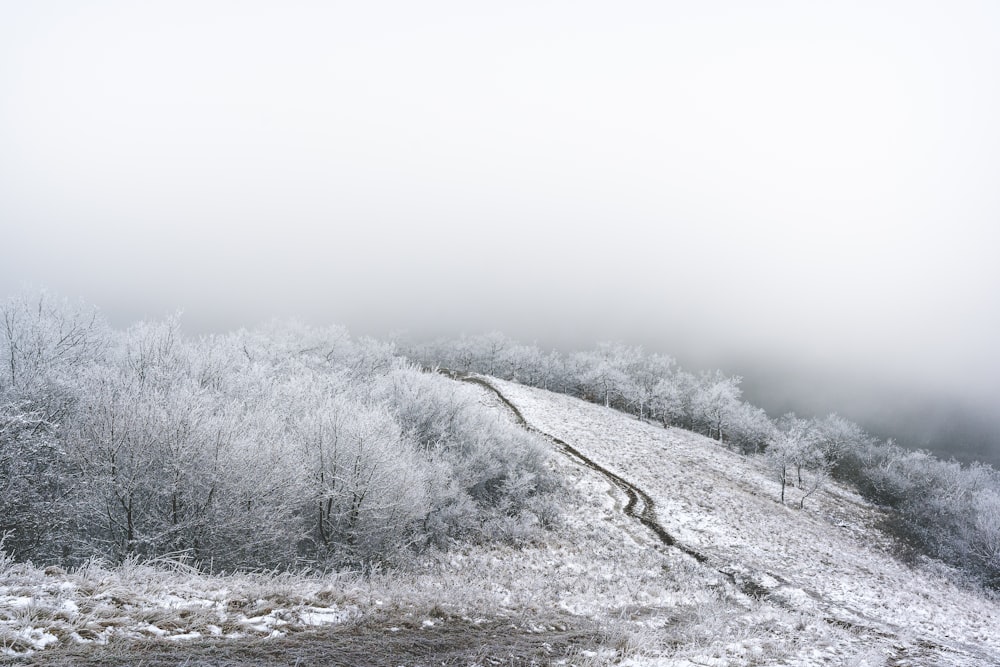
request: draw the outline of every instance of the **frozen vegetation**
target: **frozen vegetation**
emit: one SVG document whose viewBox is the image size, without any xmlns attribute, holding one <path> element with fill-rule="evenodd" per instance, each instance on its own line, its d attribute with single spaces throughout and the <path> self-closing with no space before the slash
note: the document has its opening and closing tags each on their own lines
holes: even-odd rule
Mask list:
<svg viewBox="0 0 1000 667">
<path fill-rule="evenodd" d="M 3 307 L 0 386 L 0 532 L 15 559 L 75 566 L 95 557 L 114 563 L 128 558 L 183 557 L 207 572 L 270 568 L 387 567 L 429 546 L 467 540 L 519 540 L 559 518 L 553 496 L 560 482 L 544 465 L 543 446 L 524 430 L 495 418 L 478 404 L 476 390 L 421 371 L 394 353 L 391 346 L 370 340 L 354 340 L 339 328 L 315 329 L 290 323 L 195 340 L 182 337 L 177 320 L 138 324 L 123 332 L 108 330 L 92 312 L 43 296 L 12 301 Z"/>
<path fill-rule="evenodd" d="M 843 482 L 886 511 L 880 525 L 915 554 L 922 553 L 951 564 L 986 586 L 1000 587 L 1000 474 L 986 464 L 961 465 L 954 461 L 942 461 L 927 452 L 907 450 L 867 434 L 858 425 L 838 415 L 804 419 L 790 413 L 772 420 L 763 410 L 741 399 L 740 380 L 717 371 L 696 375 L 678 367 L 672 358 L 618 343 L 600 343 L 595 349 L 567 355 L 539 350 L 537 346 L 519 344 L 496 332 L 484 335 L 410 346 L 408 354 L 429 366 L 438 365 L 458 371 L 473 371 L 582 398 L 635 415 L 640 419 L 700 433 L 745 456 L 759 456 L 779 483 L 778 498 L 803 506 L 833 478 Z"/>
<path fill-rule="evenodd" d="M 1000 605 L 992 588 L 997 582 L 996 473 L 987 466 L 962 467 L 876 441 L 842 418 L 774 420 L 739 399 L 739 380 L 716 373 L 692 376 L 665 358 L 615 344 L 567 357 L 493 335 L 401 350 L 379 341 L 353 339 L 340 329 L 281 324 L 198 340 L 185 339 L 174 319 L 113 332 L 86 308 L 34 294 L 5 304 L 0 339 L 0 521 L 5 538 L 0 563 L 0 653 L 17 665 L 319 664 L 814 665 L 1000 665 Z"/>
</svg>

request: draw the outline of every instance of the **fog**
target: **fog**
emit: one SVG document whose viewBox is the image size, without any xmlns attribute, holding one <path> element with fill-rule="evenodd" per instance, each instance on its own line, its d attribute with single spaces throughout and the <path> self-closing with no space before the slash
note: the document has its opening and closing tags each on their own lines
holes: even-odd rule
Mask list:
<svg viewBox="0 0 1000 667">
<path fill-rule="evenodd" d="M 224 331 L 277 316 L 344 324 L 358 334 L 436 336 L 495 329 L 546 345 L 578 347 L 612 337 L 674 355 L 691 368 L 720 367 L 746 376 L 747 395 L 771 410 L 841 411 L 887 433 L 975 445 L 1000 460 L 1000 426 L 993 414 L 1000 396 L 1000 261 L 1000 124 L 1000 8 L 994 3 L 653 3 L 477 3 L 0 2 L 0 297 L 32 284 L 96 304 L 116 325 L 181 310 L 192 332 Z"/>
</svg>

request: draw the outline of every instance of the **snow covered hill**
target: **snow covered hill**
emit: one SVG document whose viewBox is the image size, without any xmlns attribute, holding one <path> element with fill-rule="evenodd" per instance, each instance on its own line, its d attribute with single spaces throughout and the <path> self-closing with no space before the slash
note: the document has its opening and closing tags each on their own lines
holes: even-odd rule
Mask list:
<svg viewBox="0 0 1000 667">
<path fill-rule="evenodd" d="M 653 499 L 659 523 L 683 546 L 703 556 L 702 569 L 719 572 L 748 598 L 737 602 L 747 616 L 780 612 L 801 616 L 791 634 L 818 630 L 810 625 L 821 624 L 839 631 L 807 641 L 799 657 L 816 663 L 849 664 L 837 657 L 865 655 L 871 664 L 909 664 L 1000 665 L 1000 605 L 979 591 L 958 585 L 956 574 L 933 562 L 905 564 L 892 555 L 892 543 L 878 530 L 879 512 L 856 494 L 832 482 L 803 505 L 779 503 L 780 487 L 759 460 L 745 458 L 702 436 L 678 429 L 664 429 L 577 399 L 498 380 L 490 380 L 532 427 L 566 442 L 598 464 L 645 490 Z M 706 664 L 704 656 L 690 656 L 692 664 Z M 714 664 L 737 664 L 731 655 Z"/>
<path fill-rule="evenodd" d="M 523 419 L 527 427 L 550 437 L 550 464 L 567 482 L 562 523 L 517 545 L 462 545 L 421 555 L 411 569 L 370 574 L 252 575 L 207 576 L 181 566 L 130 563 L 116 569 L 94 564 L 69 573 L 0 561 L 0 656 L 22 665 L 142 664 L 146 665 L 343 664 L 349 654 L 357 665 L 617 664 L 635 667 L 757 665 L 963 665 L 1000 665 L 1000 601 L 963 583 L 957 573 L 927 560 L 906 564 L 894 555 L 894 544 L 877 529 L 881 513 L 849 490 L 831 483 L 798 508 L 797 490 L 792 488 L 788 506 L 779 503 L 779 486 L 759 460 L 745 458 L 698 434 L 646 424 L 627 415 L 565 396 L 498 380 L 478 378 L 481 398 L 502 419 Z M 219 657 L 222 644 L 244 652 L 228 663 Z"/>
</svg>

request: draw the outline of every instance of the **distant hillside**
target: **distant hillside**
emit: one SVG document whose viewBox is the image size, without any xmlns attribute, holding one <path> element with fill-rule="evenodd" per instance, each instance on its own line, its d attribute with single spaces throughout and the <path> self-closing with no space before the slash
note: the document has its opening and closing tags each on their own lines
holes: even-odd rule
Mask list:
<svg viewBox="0 0 1000 667">
<path fill-rule="evenodd" d="M 793 410 L 799 414 L 820 416 L 834 411 L 859 423 L 870 433 L 883 439 L 892 438 L 908 449 L 927 449 L 943 460 L 953 457 L 966 464 L 979 461 L 1000 469 L 1000 417 L 983 396 L 978 406 L 942 391 L 922 390 L 897 385 L 889 386 L 836 376 L 812 368 L 808 372 L 786 369 L 776 362 L 772 366 L 727 364 L 742 375 L 745 398 L 776 416 Z"/>
<path fill-rule="evenodd" d="M 887 510 L 882 527 L 919 552 L 959 568 L 982 584 L 1000 591 L 1000 472 L 981 462 L 966 464 L 903 446 L 893 437 L 879 438 L 841 414 L 821 412 L 819 406 L 803 416 L 792 412 L 773 415 L 744 398 L 743 378 L 716 371 L 694 374 L 677 365 L 673 358 L 619 342 L 604 341 L 589 349 L 568 354 L 519 343 L 498 332 L 485 334 L 411 345 L 404 353 L 426 366 L 462 372 L 477 372 L 581 398 L 657 423 L 700 433 L 743 455 L 762 456 L 766 463 L 781 470 L 782 503 L 787 488 L 806 485 L 814 491 L 829 477 L 849 485 L 866 499 Z M 852 397 L 868 414 L 891 413 L 898 402 L 906 403 L 909 390 L 888 392 L 876 397 L 861 395 Z M 817 385 L 801 399 L 807 401 L 836 391 L 836 386 Z M 920 416 L 924 420 L 935 414 L 940 405 Z"/>
</svg>

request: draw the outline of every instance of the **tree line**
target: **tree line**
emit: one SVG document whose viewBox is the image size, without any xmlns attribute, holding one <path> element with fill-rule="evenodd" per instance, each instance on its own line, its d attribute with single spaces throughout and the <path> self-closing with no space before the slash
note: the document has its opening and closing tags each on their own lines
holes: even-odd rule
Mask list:
<svg viewBox="0 0 1000 667">
<path fill-rule="evenodd" d="M 660 424 L 699 432 L 747 456 L 762 456 L 778 483 L 777 501 L 803 507 L 830 477 L 843 480 L 889 511 L 889 529 L 917 549 L 962 568 L 990 586 L 1000 587 L 1000 475 L 987 464 L 962 465 L 874 438 L 856 424 L 838 415 L 805 419 L 790 413 L 774 419 L 741 398 L 740 379 L 716 371 L 692 374 L 669 357 L 619 343 L 601 343 L 593 349 L 566 354 L 520 343 L 498 333 L 425 343 L 390 343 L 351 336 L 342 328 L 279 323 L 223 335 L 192 338 L 183 335 L 178 318 L 136 324 L 122 331 L 111 328 L 93 308 L 36 292 L 12 298 L 0 306 L 0 538 L 17 559 L 74 564 L 95 556 L 113 561 L 132 556 L 183 554 L 211 569 L 388 564 L 426 548 L 464 541 L 525 540 L 559 521 L 560 482 L 545 463 L 546 448 L 532 436 L 486 410 L 474 389 L 422 371 L 429 365 L 482 373 L 584 398 Z"/>
<path fill-rule="evenodd" d="M 184 555 L 211 570 L 335 566 L 369 567 L 394 562 L 422 549 L 461 541 L 524 540 L 558 521 L 559 481 L 546 464 L 546 450 L 535 437 L 488 412 L 474 389 L 425 372 L 396 353 L 391 344 L 352 337 L 339 327 L 318 328 L 289 323 L 194 339 L 183 336 L 178 318 L 136 324 L 121 332 L 113 329 L 91 308 L 42 293 L 18 296 L 0 305 L 0 527 L 3 548 L 18 559 L 73 564 L 94 557 L 117 561 L 132 556 Z"/>
<path fill-rule="evenodd" d="M 495 332 L 425 343 L 409 343 L 404 349 L 409 357 L 426 365 L 481 373 L 571 395 L 605 405 L 663 425 L 693 430 L 745 455 L 762 457 L 778 484 L 778 501 L 802 507 L 831 477 L 852 485 L 865 497 L 888 510 L 888 529 L 913 549 L 957 566 L 988 586 L 1000 588 L 1000 474 L 987 464 L 962 465 L 954 461 L 942 461 L 926 451 L 911 451 L 866 433 L 859 425 L 837 414 L 808 419 L 789 414 L 772 419 L 760 408 L 742 400 L 741 378 L 714 371 L 694 374 L 683 369 L 669 356 L 645 353 L 641 348 L 617 342 L 600 343 L 593 349 L 566 354 L 520 343 Z"/>
</svg>

